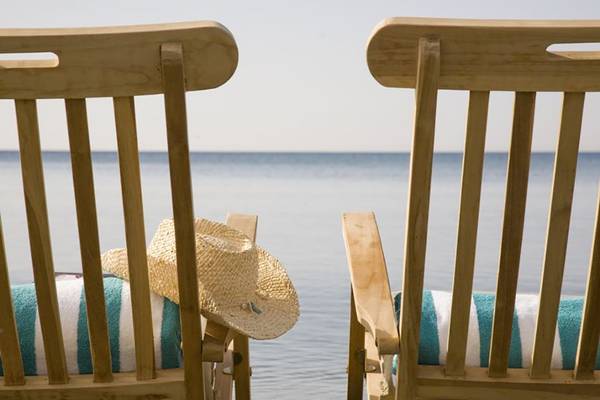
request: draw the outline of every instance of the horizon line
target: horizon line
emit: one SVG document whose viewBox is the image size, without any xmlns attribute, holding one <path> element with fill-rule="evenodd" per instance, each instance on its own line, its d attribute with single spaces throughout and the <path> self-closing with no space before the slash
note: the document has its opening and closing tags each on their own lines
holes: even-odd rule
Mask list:
<svg viewBox="0 0 600 400">
<path fill-rule="evenodd" d="M 263 154 L 306 155 L 382 155 L 410 154 L 410 151 L 320 151 L 316 150 L 304 151 L 254 151 L 220 150 L 191 150 L 189 154 L 242 154 L 247 155 L 256 154 L 258 155 Z M 168 154 L 168 150 L 140 150 L 139 154 Z M 434 154 L 463 154 L 465 151 L 434 151 Z M 509 154 L 508 150 L 494 150 L 483 152 L 486 154 Z M 92 150 L 92 153 L 98 153 L 117 154 L 117 150 Z M 70 153 L 70 150 L 42 150 L 42 153 Z M 531 151 L 531 154 L 555 154 L 555 151 L 545 150 Z M 582 150 L 578 154 L 600 154 L 600 150 Z M 0 149 L 0 153 L 20 153 L 19 149 Z"/>
</svg>

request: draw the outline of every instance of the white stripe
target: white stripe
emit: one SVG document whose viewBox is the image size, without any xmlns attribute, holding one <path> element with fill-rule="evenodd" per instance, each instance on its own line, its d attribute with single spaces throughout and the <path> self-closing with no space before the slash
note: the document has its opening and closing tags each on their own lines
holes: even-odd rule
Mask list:
<svg viewBox="0 0 600 400">
<path fill-rule="evenodd" d="M 72 280 L 67 280 L 56 282 L 58 303 L 60 314 L 67 367 L 69 374 L 79 374 L 78 357 L 78 345 L 77 341 L 78 335 L 78 325 L 80 306 L 80 302 L 83 286 L 83 279 L 76 279 Z"/>
<path fill-rule="evenodd" d="M 515 308 L 518 317 L 521 340 L 521 344 L 523 360 L 523 368 L 529 368 L 532 363 L 534 341 L 536 332 L 536 327 L 539 308 L 539 296 L 530 294 L 523 294 L 516 297 Z M 556 328 L 551 365 L 555 369 L 562 369 L 562 356 L 558 328 Z"/>
<path fill-rule="evenodd" d="M 551 368 L 554 369 L 562 369 L 563 367 L 562 351 L 561 349 L 559 331 L 557 326 L 555 334 L 553 349 L 553 354 L 551 364 Z"/>
<path fill-rule="evenodd" d="M 527 294 L 516 295 L 515 306 L 515 311 L 517 315 L 520 335 L 522 356 L 522 368 L 529 368 L 532 363 L 533 347 L 536 328 L 537 314 L 539 306 L 539 299 L 537 295 Z"/>
<path fill-rule="evenodd" d="M 153 293 L 152 292 L 150 297 L 151 303 L 152 316 L 153 326 L 154 342 L 155 354 L 155 365 L 158 370 L 162 365 L 161 339 L 162 319 L 163 315 L 164 299 L 163 297 Z"/>
<path fill-rule="evenodd" d="M 120 350 L 120 372 L 134 371 L 136 369 L 135 356 L 135 349 L 133 325 L 132 311 L 130 289 L 129 282 L 123 281 L 121 299 L 120 330 L 119 334 Z"/>
<path fill-rule="evenodd" d="M 477 310 L 473 299 L 471 296 L 471 304 L 469 318 L 469 322 L 466 353 L 465 360 L 465 366 L 471 366 L 478 367 L 481 365 L 480 358 L 480 336 L 478 319 L 477 314 Z"/>
<path fill-rule="evenodd" d="M 47 375 L 47 369 L 43 339 L 40 322 L 39 312 L 40 311 L 36 310 L 35 333 L 35 349 L 36 369 L 37 375 Z"/>
<path fill-rule="evenodd" d="M 81 294 L 83 280 L 79 279 L 61 280 L 56 282 L 57 294 L 57 299 L 60 317 L 67 367 L 69 374 L 75 374 L 79 373 L 77 359 L 77 327 L 79 315 L 79 301 Z M 47 375 L 47 368 L 43 338 L 40 321 L 39 310 L 36 310 L 35 335 L 35 349 L 36 369 L 38 375 Z"/>
<path fill-rule="evenodd" d="M 448 343 L 449 325 L 450 321 L 451 303 L 451 295 L 449 292 L 435 291 L 431 291 L 436 314 L 439 343 L 439 365 L 446 365 Z"/>
</svg>

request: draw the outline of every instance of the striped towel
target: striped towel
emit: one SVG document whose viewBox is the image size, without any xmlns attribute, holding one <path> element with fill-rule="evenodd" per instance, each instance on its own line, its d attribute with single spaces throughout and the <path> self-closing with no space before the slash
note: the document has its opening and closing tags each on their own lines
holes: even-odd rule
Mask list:
<svg viewBox="0 0 600 400">
<path fill-rule="evenodd" d="M 419 364 L 428 365 L 445 365 L 446 361 L 452 295 L 448 292 L 424 290 L 423 296 L 419 351 Z M 465 366 L 488 367 L 495 298 L 494 294 L 474 293 L 472 297 L 467 342 Z M 509 368 L 527 368 L 531 366 L 539 300 L 538 295 L 518 294 L 516 300 L 509 357 Z M 561 298 L 551 366 L 555 369 L 574 370 L 583 306 L 583 299 L 579 297 Z M 396 317 L 399 319 L 401 294 L 397 293 L 394 298 Z M 595 369 L 600 369 L 600 352 L 597 352 Z"/>
<path fill-rule="evenodd" d="M 85 297 L 83 290 L 83 279 L 69 279 L 56 281 L 58 299 L 68 371 L 72 374 L 91 374 L 92 369 Z M 128 282 L 113 277 L 104 278 L 104 284 L 113 372 L 135 371 L 135 354 L 130 289 Z M 33 284 L 18 285 L 11 288 L 23 362 L 26 375 L 46 375 L 47 371 L 43 341 L 37 308 L 35 288 Z M 157 368 L 176 368 L 181 365 L 180 334 L 180 320 L 178 306 L 169 300 L 151 293 L 151 301 L 154 337 L 155 357 Z M 0 363 L 0 374 L 4 371 Z"/>
</svg>

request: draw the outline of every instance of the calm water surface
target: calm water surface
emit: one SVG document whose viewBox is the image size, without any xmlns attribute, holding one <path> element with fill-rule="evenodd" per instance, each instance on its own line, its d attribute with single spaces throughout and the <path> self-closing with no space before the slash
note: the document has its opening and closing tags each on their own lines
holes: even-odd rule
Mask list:
<svg viewBox="0 0 600 400">
<path fill-rule="evenodd" d="M 405 154 L 197 154 L 192 155 L 195 210 L 197 216 L 220 220 L 230 211 L 259 214 L 258 242 L 285 263 L 299 293 L 302 316 L 296 328 L 275 341 L 252 342 L 253 392 L 257 399 L 342 398 L 345 388 L 349 281 L 339 218 L 343 211 L 376 211 L 393 288 L 400 288 L 409 157 Z M 450 289 L 452 280 L 460 181 L 461 154 L 437 154 L 434 162 L 426 278 L 426 286 L 433 289 Z M 45 153 L 44 164 L 55 266 L 56 270 L 80 271 L 80 262 L 69 157 L 67 153 Z M 582 154 L 579 161 L 563 293 L 582 295 L 589 257 L 600 169 L 600 154 Z M 487 154 L 485 164 L 476 266 L 475 288 L 479 290 L 494 290 L 500 237 L 507 156 L 503 154 Z M 534 154 L 532 159 L 519 289 L 523 292 L 536 292 L 539 287 L 553 164 L 553 154 Z M 23 282 L 32 279 L 18 153 L 0 152 L 0 204 L 12 283 Z M 117 158 L 115 153 L 93 153 L 101 246 L 103 250 L 125 245 Z M 144 153 L 141 158 L 146 229 L 149 240 L 160 220 L 171 215 L 168 172 L 166 153 Z"/>
</svg>

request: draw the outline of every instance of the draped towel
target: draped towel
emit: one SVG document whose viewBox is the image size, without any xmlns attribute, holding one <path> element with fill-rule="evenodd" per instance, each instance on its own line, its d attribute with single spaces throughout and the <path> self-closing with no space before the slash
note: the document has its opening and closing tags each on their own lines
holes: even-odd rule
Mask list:
<svg viewBox="0 0 600 400">
<path fill-rule="evenodd" d="M 67 366 L 70 374 L 89 374 L 93 372 L 92 368 L 85 296 L 83 289 L 83 279 L 68 279 L 56 281 L 58 303 L 62 328 Z M 104 279 L 105 302 L 107 311 L 108 329 L 113 372 L 135 371 L 135 343 L 134 339 L 130 288 L 129 283 L 117 278 L 109 277 Z M 47 375 L 45 354 L 38 313 L 35 288 L 33 284 L 12 286 L 11 290 L 24 368 L 26 375 Z M 155 358 L 157 368 L 167 369 L 180 367 L 182 359 L 180 346 L 181 336 L 179 309 L 176 304 L 165 298 L 151 293 L 151 302 L 153 325 Z M 4 373 L 0 363 L 0 374 Z"/>
<path fill-rule="evenodd" d="M 422 313 L 420 329 L 419 364 L 428 365 L 446 365 L 446 360 L 452 295 L 448 292 L 425 290 L 423 294 Z M 480 367 L 488 367 L 495 300 L 495 295 L 487 293 L 474 293 L 472 297 L 469 322 L 465 366 Z M 554 369 L 574 370 L 584 300 L 580 297 L 563 297 L 560 302 L 551 366 Z M 516 299 L 509 356 L 509 368 L 529 368 L 531 364 L 539 301 L 539 295 L 517 294 Z M 397 320 L 400 312 L 401 293 L 394 295 L 395 312 Z M 597 352 L 595 369 L 600 369 L 600 352 Z"/>
</svg>

